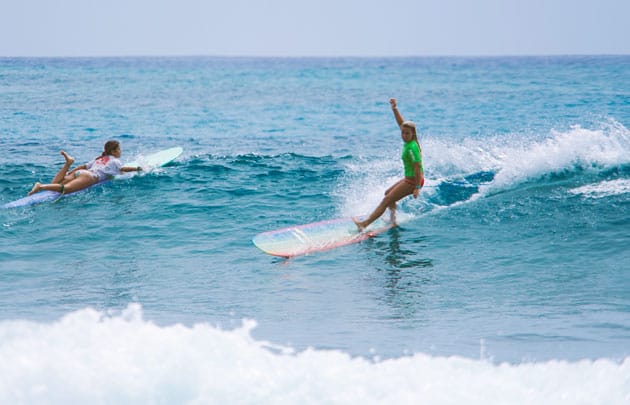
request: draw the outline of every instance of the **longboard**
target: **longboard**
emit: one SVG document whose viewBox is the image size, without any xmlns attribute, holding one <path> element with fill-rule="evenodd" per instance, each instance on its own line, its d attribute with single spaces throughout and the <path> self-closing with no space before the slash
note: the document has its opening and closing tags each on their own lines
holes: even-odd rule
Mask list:
<svg viewBox="0 0 630 405">
<path fill-rule="evenodd" d="M 366 229 L 360 233 L 351 218 L 339 218 L 330 220 L 295 226 L 260 233 L 253 238 L 254 245 L 264 252 L 270 255 L 287 258 L 333 249 L 342 246 L 359 242 L 388 230 L 394 225 L 379 218 Z"/>
<path fill-rule="evenodd" d="M 137 160 L 129 163 L 125 163 L 124 166 L 131 167 L 135 167 L 139 166 L 143 168 L 143 172 L 149 172 L 154 169 L 165 165 L 171 162 L 175 159 L 180 156 L 183 151 L 182 147 L 174 147 L 143 157 L 138 158 Z M 5 204 L 1 207 L 6 208 L 12 208 L 28 206 L 45 202 L 55 201 L 63 197 L 84 191 L 89 188 L 108 182 L 110 180 L 106 180 L 95 184 L 87 188 L 70 193 L 62 194 L 57 192 L 45 190 Z M 117 176 L 113 179 L 125 179 L 130 178 L 138 174 L 138 172 L 128 172 Z"/>
</svg>

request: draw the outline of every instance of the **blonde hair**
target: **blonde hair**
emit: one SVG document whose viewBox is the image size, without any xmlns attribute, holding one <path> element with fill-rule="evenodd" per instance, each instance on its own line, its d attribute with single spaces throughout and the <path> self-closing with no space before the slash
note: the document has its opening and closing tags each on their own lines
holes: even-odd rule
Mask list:
<svg viewBox="0 0 630 405">
<path fill-rule="evenodd" d="M 401 124 L 401 128 L 405 127 L 411 129 L 413 134 L 412 139 L 418 142 L 417 135 L 416 124 L 412 121 L 405 121 Z"/>
</svg>

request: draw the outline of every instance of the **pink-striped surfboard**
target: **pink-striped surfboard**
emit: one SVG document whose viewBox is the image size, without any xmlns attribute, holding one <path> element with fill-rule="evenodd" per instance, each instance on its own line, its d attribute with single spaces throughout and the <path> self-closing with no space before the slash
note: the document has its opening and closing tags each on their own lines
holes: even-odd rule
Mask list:
<svg viewBox="0 0 630 405">
<path fill-rule="evenodd" d="M 300 225 L 260 233 L 253 238 L 254 245 L 264 252 L 270 255 L 287 258 L 323 251 L 362 241 L 392 228 L 392 224 L 379 219 L 373 223 L 363 232 L 359 232 L 351 218 L 341 218 Z"/>
</svg>

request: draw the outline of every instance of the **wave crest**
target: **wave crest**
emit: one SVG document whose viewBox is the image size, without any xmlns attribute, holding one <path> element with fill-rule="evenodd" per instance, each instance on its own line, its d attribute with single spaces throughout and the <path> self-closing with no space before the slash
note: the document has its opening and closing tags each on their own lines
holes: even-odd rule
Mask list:
<svg viewBox="0 0 630 405">
<path fill-rule="evenodd" d="M 435 205 L 443 205 L 440 201 L 448 201 L 448 205 L 476 199 L 490 193 L 515 187 L 524 182 L 538 179 L 549 175 L 579 171 L 600 172 L 630 165 L 630 131 L 618 122 L 611 120 L 597 129 L 590 129 L 574 126 L 565 132 L 552 130 L 544 137 L 516 135 L 480 139 L 468 138 L 460 142 L 426 137 L 422 143 L 426 181 L 422 196 L 425 211 Z M 347 166 L 347 176 L 338 188 L 342 198 L 341 210 L 344 215 L 352 215 L 369 211 L 379 202 L 386 187 L 400 178 L 400 162 L 398 156 L 384 161 L 361 161 Z M 457 192 L 452 196 L 438 195 L 456 185 Z"/>
</svg>

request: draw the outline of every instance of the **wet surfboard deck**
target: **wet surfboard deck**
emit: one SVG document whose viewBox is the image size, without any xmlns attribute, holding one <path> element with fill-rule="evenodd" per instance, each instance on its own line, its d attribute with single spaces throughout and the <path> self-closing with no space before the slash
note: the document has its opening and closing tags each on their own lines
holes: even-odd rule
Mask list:
<svg viewBox="0 0 630 405">
<path fill-rule="evenodd" d="M 264 252 L 270 255 L 287 258 L 324 251 L 359 242 L 391 229 L 394 225 L 379 218 L 361 233 L 350 217 L 322 221 L 264 232 L 257 235 L 252 240 L 255 246 Z"/>
</svg>

